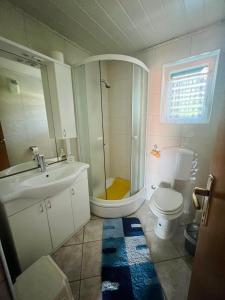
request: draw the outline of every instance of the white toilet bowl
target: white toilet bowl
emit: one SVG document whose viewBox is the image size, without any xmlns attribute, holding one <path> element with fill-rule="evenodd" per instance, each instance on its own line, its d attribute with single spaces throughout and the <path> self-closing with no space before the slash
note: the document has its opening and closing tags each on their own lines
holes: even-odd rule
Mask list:
<svg viewBox="0 0 225 300">
<path fill-rule="evenodd" d="M 171 238 L 175 231 L 177 223 L 178 218 L 182 215 L 183 211 L 183 198 L 182 194 L 170 188 L 163 188 L 159 187 L 152 195 L 150 204 L 150 208 L 154 215 L 158 217 L 157 223 L 155 227 L 155 231 L 156 235 L 162 239 L 167 239 Z"/>
</svg>

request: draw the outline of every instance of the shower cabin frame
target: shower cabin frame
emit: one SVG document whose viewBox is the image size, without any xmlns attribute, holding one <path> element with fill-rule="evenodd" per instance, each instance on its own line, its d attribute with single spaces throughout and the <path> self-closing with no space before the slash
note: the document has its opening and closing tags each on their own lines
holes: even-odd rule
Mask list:
<svg viewBox="0 0 225 300">
<path fill-rule="evenodd" d="M 101 70 L 101 62 L 106 61 L 118 61 L 130 63 L 132 64 L 132 104 L 132 122 L 131 126 L 133 126 L 133 101 L 134 93 L 133 89 L 134 75 L 134 67 L 137 66 L 146 71 L 146 84 L 145 88 L 146 106 L 145 118 L 144 139 L 144 143 L 146 146 L 147 132 L 147 128 L 146 124 L 148 119 L 147 112 L 148 100 L 147 102 L 148 92 L 148 76 L 149 70 L 145 64 L 139 60 L 130 56 L 114 54 L 106 54 L 102 55 L 98 55 L 87 58 L 84 62 L 77 65 L 73 66 L 73 77 L 74 85 L 75 103 L 79 97 L 78 92 L 77 84 L 78 77 L 76 74 L 76 68 L 86 65 L 93 62 L 99 63 L 99 77 L 101 104 L 101 109 L 103 144 L 104 173 L 105 178 L 104 183 L 106 193 L 106 180 L 105 157 L 104 143 L 103 112 L 103 106 L 102 108 L 103 98 L 101 84 L 102 83 Z M 140 206 L 146 198 L 145 183 L 145 178 L 143 174 L 143 187 L 134 194 L 128 197 L 124 198 L 120 200 L 105 200 L 97 198 L 90 194 L 90 200 L 91 210 L 93 214 L 101 217 L 110 218 L 120 217 L 128 215 L 134 213 Z M 88 135 L 89 133 L 88 123 L 86 128 L 80 128 L 79 119 L 79 110 L 76 102 L 76 108 L 78 136 L 78 148 L 79 158 L 87 163 L 90 162 L 90 156 L 89 156 L 81 152 L 81 144 L 85 134 Z M 146 148 L 142 149 L 143 153 L 144 160 L 143 173 L 146 168 Z M 132 130 L 131 137 L 134 141 L 133 130 Z M 131 154 L 132 158 L 133 145 L 132 141 Z M 131 169 L 131 173 L 132 171 L 132 159 L 130 162 Z M 143 81 L 141 85 L 144 85 Z M 143 98 L 143 92 L 141 89 Z M 132 178 L 132 173 L 130 175 Z M 88 178 L 91 180 L 93 178 Z"/>
</svg>

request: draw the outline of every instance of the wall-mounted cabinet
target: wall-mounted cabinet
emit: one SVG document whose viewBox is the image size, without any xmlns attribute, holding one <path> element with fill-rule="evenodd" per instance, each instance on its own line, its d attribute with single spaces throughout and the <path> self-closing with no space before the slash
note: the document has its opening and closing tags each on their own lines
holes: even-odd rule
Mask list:
<svg viewBox="0 0 225 300">
<path fill-rule="evenodd" d="M 75 119 L 75 114 L 72 83 L 71 67 L 62 63 L 58 62 L 49 62 L 46 66 L 42 68 L 42 77 L 44 80 L 43 84 L 46 104 L 50 135 L 51 137 L 55 137 L 60 139 L 73 138 L 77 136 L 76 130 Z"/>
<path fill-rule="evenodd" d="M 88 186 L 87 171 L 85 169 L 71 186 L 55 196 L 44 200 L 42 199 L 35 204 L 19 211 L 16 202 L 13 215 L 8 216 L 8 220 L 19 261 L 21 269 L 24 270 L 43 255 L 49 254 L 54 251 L 60 246 L 84 225 L 90 220 L 90 210 Z"/>
</svg>

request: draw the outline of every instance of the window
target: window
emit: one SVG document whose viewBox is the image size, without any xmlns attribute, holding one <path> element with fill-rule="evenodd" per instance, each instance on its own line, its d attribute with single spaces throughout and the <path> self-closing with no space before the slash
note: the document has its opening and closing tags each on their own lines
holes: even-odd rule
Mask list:
<svg viewBox="0 0 225 300">
<path fill-rule="evenodd" d="M 196 57 L 192 57 L 172 64 L 164 65 L 163 70 L 162 94 L 161 105 L 161 118 L 162 122 L 173 123 L 209 123 L 212 106 L 214 90 L 219 53 L 219 49 L 210 53 L 200 55 Z"/>
</svg>

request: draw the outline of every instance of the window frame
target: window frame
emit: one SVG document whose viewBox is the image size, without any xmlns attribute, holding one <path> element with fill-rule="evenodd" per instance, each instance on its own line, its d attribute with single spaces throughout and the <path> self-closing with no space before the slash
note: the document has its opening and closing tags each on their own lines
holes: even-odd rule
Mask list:
<svg viewBox="0 0 225 300">
<path fill-rule="evenodd" d="M 160 118 L 161 123 L 180 124 L 206 124 L 210 122 L 210 119 L 212 110 L 214 94 L 217 72 L 220 53 L 220 49 L 190 57 L 171 63 L 163 65 L 162 77 L 161 92 Z M 205 109 L 202 117 L 175 117 L 171 117 L 168 112 L 169 104 L 170 100 L 169 99 L 171 76 L 171 74 L 178 72 L 186 71 L 203 66 L 208 66 L 209 70 L 208 73 L 206 90 Z"/>
</svg>

